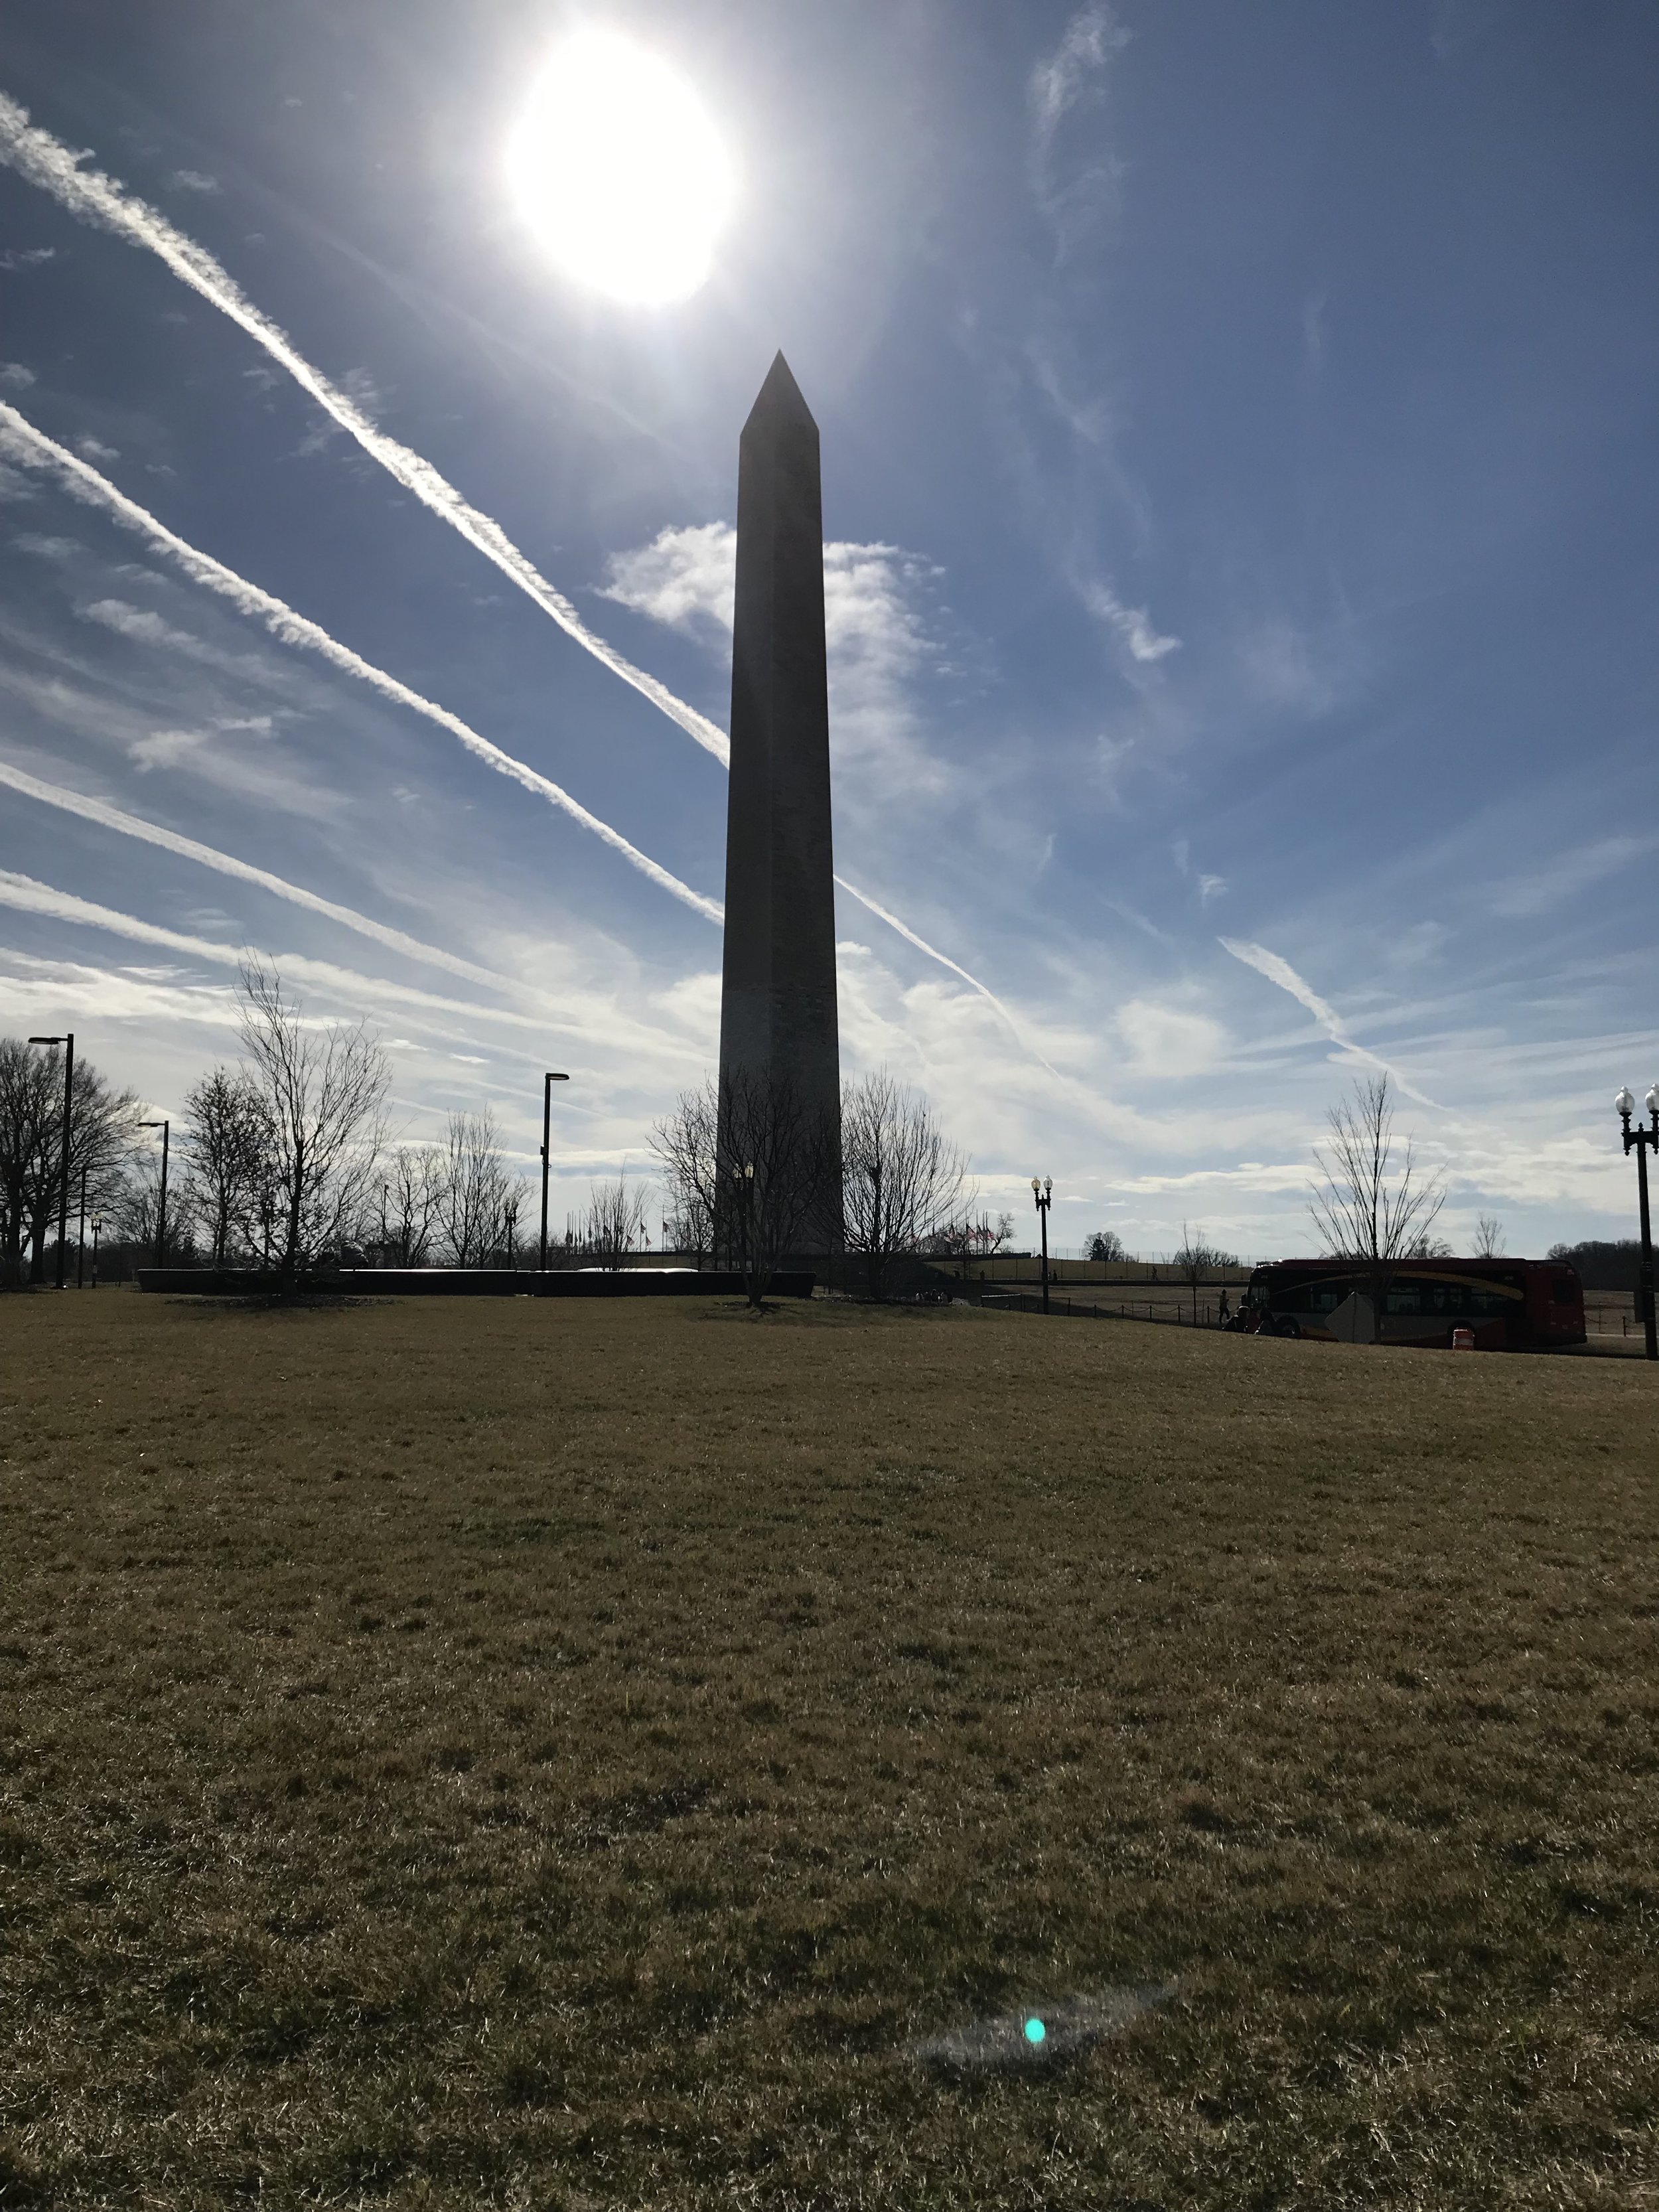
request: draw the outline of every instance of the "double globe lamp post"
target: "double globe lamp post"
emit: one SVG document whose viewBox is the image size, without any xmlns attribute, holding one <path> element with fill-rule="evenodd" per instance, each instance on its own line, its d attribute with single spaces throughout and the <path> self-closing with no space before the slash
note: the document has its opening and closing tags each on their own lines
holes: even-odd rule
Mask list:
<svg viewBox="0 0 1659 2212">
<path fill-rule="evenodd" d="M 1637 1153 L 1640 1230 L 1638 1303 L 1644 1329 L 1646 1358 L 1659 1362 L 1659 1329 L 1656 1324 L 1655 1287 L 1646 1154 L 1650 1150 L 1659 1156 L 1659 1083 L 1648 1091 L 1644 1102 L 1649 1115 L 1649 1127 L 1632 1123 L 1636 1103 L 1628 1087 L 1620 1089 L 1614 1103 L 1621 1121 L 1623 1149 L 1627 1156 L 1633 1148 Z"/>
<path fill-rule="evenodd" d="M 1048 1216 L 1052 1196 L 1052 1176 L 1041 1179 L 1034 1176 L 1031 1182 L 1035 1203 L 1041 1217 L 1041 1284 L 1042 1310 L 1046 1315 L 1049 1310 L 1048 1236 Z"/>
</svg>

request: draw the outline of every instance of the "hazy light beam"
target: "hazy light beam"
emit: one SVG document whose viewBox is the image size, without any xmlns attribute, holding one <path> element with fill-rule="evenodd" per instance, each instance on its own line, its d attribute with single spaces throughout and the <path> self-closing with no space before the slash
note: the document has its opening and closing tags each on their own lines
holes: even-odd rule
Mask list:
<svg viewBox="0 0 1659 2212">
<path fill-rule="evenodd" d="M 195 582 L 226 599 L 286 644 L 305 647 L 389 699 L 442 727 L 492 769 L 546 799 L 617 852 L 658 886 L 718 925 L 724 918 L 720 904 L 697 893 L 574 799 L 562 787 L 494 744 L 449 710 L 422 696 L 350 649 L 281 600 L 184 541 L 88 464 L 35 428 L 10 404 L 0 400 L 0 458 L 55 474 L 67 491 L 85 504 L 100 507 L 167 558 Z"/>
<path fill-rule="evenodd" d="M 495 520 L 477 510 L 428 460 L 380 430 L 364 410 L 303 357 L 281 327 L 252 304 L 216 258 L 156 210 L 101 172 L 80 166 L 87 158 L 30 122 L 26 108 L 0 92 L 0 158 L 24 179 L 46 191 L 72 215 L 155 254 L 172 273 L 252 337 L 349 436 L 432 512 L 450 524 L 575 641 L 657 707 L 724 763 L 730 755 L 726 733 L 588 628 L 573 605 L 546 580 Z"/>
</svg>

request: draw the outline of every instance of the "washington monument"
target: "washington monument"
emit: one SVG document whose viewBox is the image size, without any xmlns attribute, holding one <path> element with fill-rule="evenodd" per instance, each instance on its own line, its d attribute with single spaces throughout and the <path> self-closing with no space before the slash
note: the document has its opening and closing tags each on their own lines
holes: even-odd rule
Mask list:
<svg viewBox="0 0 1659 2212">
<path fill-rule="evenodd" d="M 768 375 L 740 436 L 720 1054 L 721 1095 L 781 1099 L 822 1133 L 838 1133 L 840 1087 L 819 444 L 818 429 L 781 352 Z M 833 1141 L 835 1182 L 839 1183 L 839 1141 Z"/>
</svg>

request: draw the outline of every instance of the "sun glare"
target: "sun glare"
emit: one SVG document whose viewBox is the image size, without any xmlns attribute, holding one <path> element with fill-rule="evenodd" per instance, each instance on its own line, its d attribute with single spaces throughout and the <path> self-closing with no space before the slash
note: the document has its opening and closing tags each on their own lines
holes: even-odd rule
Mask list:
<svg viewBox="0 0 1659 2212">
<path fill-rule="evenodd" d="M 532 91 L 507 149 L 508 178 L 520 210 L 559 267 L 572 277 L 619 301 L 651 305 L 684 298 L 699 289 L 709 275 L 714 246 L 732 207 L 736 183 L 732 161 L 693 88 L 660 57 L 614 31 L 587 30 L 574 33 L 557 48 Z"/>
</svg>

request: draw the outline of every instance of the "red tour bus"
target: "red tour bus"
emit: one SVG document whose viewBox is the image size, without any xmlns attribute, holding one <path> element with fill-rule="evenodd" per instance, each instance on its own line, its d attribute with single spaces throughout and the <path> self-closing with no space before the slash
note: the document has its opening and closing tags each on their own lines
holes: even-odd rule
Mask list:
<svg viewBox="0 0 1659 2212">
<path fill-rule="evenodd" d="M 1503 1259 L 1404 1260 L 1392 1265 L 1377 1340 L 1389 1344 L 1450 1348 L 1455 1330 L 1472 1331 L 1476 1349 L 1541 1351 L 1585 1341 L 1583 1284 L 1571 1262 Z M 1242 1327 L 1255 1333 L 1339 1341 L 1365 1332 L 1363 1313 L 1356 1331 L 1354 1300 L 1371 1301 L 1371 1279 L 1365 1263 L 1349 1259 L 1329 1258 L 1267 1263 L 1253 1271 L 1239 1318 Z"/>
</svg>

